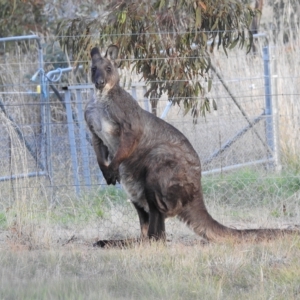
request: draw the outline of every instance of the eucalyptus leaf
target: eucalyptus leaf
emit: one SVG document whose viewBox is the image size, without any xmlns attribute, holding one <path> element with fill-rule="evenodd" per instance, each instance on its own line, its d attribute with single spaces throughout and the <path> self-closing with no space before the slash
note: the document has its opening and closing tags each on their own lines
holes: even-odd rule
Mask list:
<svg viewBox="0 0 300 300">
<path fill-rule="evenodd" d="M 210 77 L 208 80 L 208 92 L 212 91 L 211 90 L 212 84 L 212 80 Z"/>
<path fill-rule="evenodd" d="M 211 65 L 210 55 L 216 43 L 226 53 L 237 45 L 244 46 L 249 50 L 253 42 L 249 27 L 249 16 L 253 17 L 256 12 L 239 1 L 229 0 L 174 1 L 160 0 L 155 1 L 141 0 L 112 0 L 106 8 L 106 15 L 97 19 L 78 18 L 60 24 L 58 38 L 67 51 L 71 52 L 75 61 L 89 61 L 89 51 L 90 47 L 97 44 L 100 48 L 104 49 L 110 44 L 117 44 L 120 49 L 120 58 L 127 58 L 128 63 L 121 66 L 129 67 L 129 62 L 133 67 L 133 71 L 138 75 L 142 75 L 147 87 L 147 95 L 156 103 L 159 96 L 166 90 L 169 98 L 173 98 L 175 103 L 183 103 L 186 114 L 194 108 L 192 115 L 198 118 L 199 112 L 203 115 L 210 110 L 209 99 L 203 98 L 203 105 L 197 106 L 197 97 L 205 97 L 205 90 L 197 78 L 202 75 L 206 77 Z M 212 81 L 209 77 L 207 84 L 207 92 L 212 90 Z M 206 42 L 213 40 L 209 50 Z M 95 39 L 88 39 L 92 35 Z M 194 80 L 197 84 L 191 84 Z M 249 42 L 245 42 L 249 37 Z"/>
</svg>

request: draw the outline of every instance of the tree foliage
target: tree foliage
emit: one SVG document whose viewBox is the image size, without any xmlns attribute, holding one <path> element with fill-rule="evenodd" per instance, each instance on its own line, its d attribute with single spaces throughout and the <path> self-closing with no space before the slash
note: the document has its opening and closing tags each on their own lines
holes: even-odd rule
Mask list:
<svg viewBox="0 0 300 300">
<path fill-rule="evenodd" d="M 111 43 L 118 45 L 120 49 L 120 55 L 123 61 L 123 66 L 130 67 L 146 81 L 148 88 L 146 96 L 150 96 L 155 114 L 156 102 L 165 91 L 174 104 L 183 102 L 186 112 L 191 110 L 192 114 L 196 118 L 200 112 L 204 112 L 209 109 L 206 93 L 211 87 L 211 81 L 208 71 L 210 67 L 210 53 L 215 47 L 222 48 L 225 52 L 235 46 L 246 47 L 249 52 L 252 41 L 250 26 L 252 19 L 257 12 L 239 1 L 231 0 L 204 0 L 200 1 L 182 0 L 172 0 L 139 1 L 134 0 L 130 1 L 113 1 L 106 8 L 107 14 L 105 18 L 95 19 L 75 19 L 62 22 L 59 27 L 60 40 L 63 46 L 73 53 L 76 59 L 82 61 L 89 60 L 89 48 L 96 44 L 104 48 Z"/>
<path fill-rule="evenodd" d="M 9 1 L 5 0 L 0 0 L 0 37 L 26 34 L 30 31 L 41 31 L 45 29 L 44 18 L 43 14 L 44 0 L 13 0 Z"/>
<path fill-rule="evenodd" d="M 287 43 L 299 36 L 300 22 L 300 4 L 299 0 L 291 0 L 287 1 L 281 0 L 273 0 L 272 3 L 274 18 L 272 26 L 275 42 L 278 38 L 281 42 Z"/>
</svg>

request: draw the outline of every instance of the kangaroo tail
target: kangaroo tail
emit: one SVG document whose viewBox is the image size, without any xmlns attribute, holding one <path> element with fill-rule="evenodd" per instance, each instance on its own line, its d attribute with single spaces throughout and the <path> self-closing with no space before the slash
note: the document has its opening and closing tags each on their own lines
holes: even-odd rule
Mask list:
<svg viewBox="0 0 300 300">
<path fill-rule="evenodd" d="M 179 217 L 182 221 L 186 222 L 189 227 L 197 234 L 210 241 L 230 240 L 231 239 L 235 241 L 255 241 L 270 240 L 281 236 L 290 235 L 299 235 L 300 231 L 291 229 L 238 229 L 227 227 L 221 224 L 214 219 L 212 217 L 208 212 L 204 204 L 201 206 L 199 206 L 199 201 L 197 204 L 191 203 L 180 213 Z"/>
</svg>

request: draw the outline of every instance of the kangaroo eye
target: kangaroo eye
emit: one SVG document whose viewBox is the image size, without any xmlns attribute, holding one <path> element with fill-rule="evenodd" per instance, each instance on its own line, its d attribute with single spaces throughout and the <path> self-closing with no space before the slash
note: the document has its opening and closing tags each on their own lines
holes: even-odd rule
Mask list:
<svg viewBox="0 0 300 300">
<path fill-rule="evenodd" d="M 96 71 L 97 67 L 95 66 L 94 65 L 91 69 L 93 73 Z"/>
<path fill-rule="evenodd" d="M 110 66 L 106 66 L 108 67 L 106 68 L 107 72 L 111 72 L 111 67 Z"/>
</svg>

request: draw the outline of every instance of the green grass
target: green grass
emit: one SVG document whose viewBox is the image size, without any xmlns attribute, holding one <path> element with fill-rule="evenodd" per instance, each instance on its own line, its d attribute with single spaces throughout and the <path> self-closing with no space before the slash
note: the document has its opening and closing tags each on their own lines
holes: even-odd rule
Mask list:
<svg viewBox="0 0 300 300">
<path fill-rule="evenodd" d="M 202 179 L 204 198 L 209 210 L 214 210 L 226 209 L 224 214 L 235 219 L 242 219 L 246 220 L 249 216 L 249 212 L 253 211 L 258 207 L 263 208 L 269 211 L 269 216 L 274 218 L 283 217 L 297 217 L 297 211 L 293 211 L 297 204 L 296 200 L 291 201 L 289 197 L 297 194 L 300 190 L 300 174 L 292 169 L 283 171 L 279 173 L 267 173 L 261 170 L 256 170 L 248 168 L 234 172 L 211 176 L 204 176 Z M 75 225 L 85 226 L 85 224 L 94 223 L 100 220 L 111 218 L 111 212 L 120 208 L 129 206 L 126 200 L 127 199 L 124 190 L 113 187 L 106 187 L 108 188 L 95 189 L 85 193 L 78 197 L 74 195 L 62 198 L 54 207 L 49 208 L 47 201 L 42 199 L 35 200 L 34 196 L 17 201 L 10 205 L 9 210 L 4 204 L 0 213 L 0 228 L 6 228 L 16 223 L 22 224 L 31 223 L 37 224 L 46 221 L 51 226 L 55 225 L 71 227 Z M 283 211 L 283 206 L 287 207 L 286 211 Z"/>
<path fill-rule="evenodd" d="M 277 198 L 279 198 L 283 200 L 291 196 L 300 190 L 300 173 L 293 170 L 285 170 L 280 173 L 272 172 L 274 173 L 260 171 L 249 168 L 226 174 L 214 176 L 206 176 L 202 179 L 204 195 L 208 198 L 219 198 L 220 203 L 240 205 L 245 205 L 246 203 L 253 204 L 253 202 L 267 204 Z"/>
<path fill-rule="evenodd" d="M 11 204 L 8 210 L 4 204 L 3 207 L 0 211 L 0 229 L 10 224 L 8 223 L 14 223 L 16 219 L 21 219 L 30 220 L 36 222 L 40 222 L 46 219 L 49 223 L 61 225 L 72 225 L 81 224 L 85 222 L 89 222 L 98 218 L 100 219 L 106 217 L 108 208 L 125 205 L 126 201 L 126 197 L 124 191 L 120 189 L 108 187 L 87 192 L 78 197 L 76 195 L 72 195 L 60 201 L 53 207 L 49 207 L 48 202 L 44 199 L 37 199 L 31 197 L 21 201 L 16 201 Z"/>
<path fill-rule="evenodd" d="M 120 223 L 120 234 L 125 237 L 133 223 L 138 226 L 136 214 L 127 199 L 123 190 L 112 187 L 105 189 L 96 189 L 76 197 L 72 195 L 61 199 L 55 207 L 49 208 L 46 199 L 25 198 L 13 203 L 9 209 L 0 212 L 0 299 L 170 299 L 300 299 L 300 237 L 287 237 L 257 244 L 237 244 L 229 243 L 202 245 L 193 240 L 186 242 L 180 238 L 181 230 L 177 224 L 173 229 L 174 240 L 166 245 L 158 243 L 137 245 L 126 249 L 99 249 L 91 247 L 95 238 L 101 238 L 103 232 L 114 233 L 114 222 Z M 217 176 L 204 176 L 203 183 L 205 198 L 209 211 L 215 213 L 218 221 L 223 214 L 229 218 L 225 223 L 234 224 L 229 221 L 242 220 L 252 225 L 256 219 L 262 218 L 261 211 L 268 211 L 268 221 L 283 217 L 286 222 L 292 215 L 297 218 L 298 196 L 292 201 L 290 197 L 297 194 L 300 188 L 298 172 L 285 170 L 280 173 L 266 173 L 261 170 L 246 169 Z M 288 207 L 286 215 L 282 211 L 282 203 L 286 203 Z M 125 208 L 132 209 L 132 214 L 125 215 Z M 171 227 L 167 222 L 167 231 Z"/>
<path fill-rule="evenodd" d="M 5 228 L 7 224 L 7 221 L 5 212 L 0 212 L 0 229 Z"/>
</svg>

